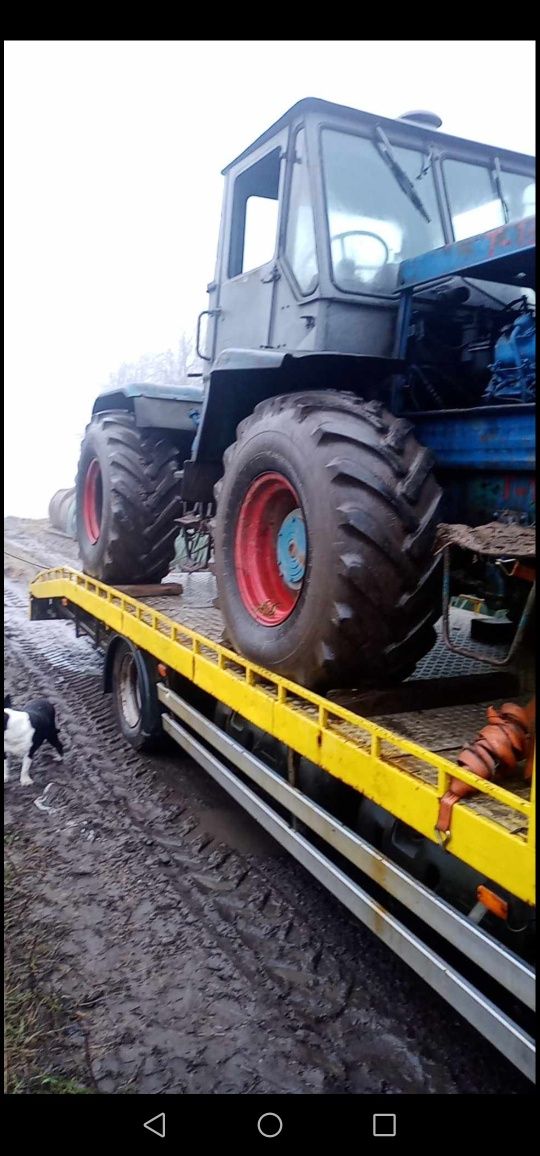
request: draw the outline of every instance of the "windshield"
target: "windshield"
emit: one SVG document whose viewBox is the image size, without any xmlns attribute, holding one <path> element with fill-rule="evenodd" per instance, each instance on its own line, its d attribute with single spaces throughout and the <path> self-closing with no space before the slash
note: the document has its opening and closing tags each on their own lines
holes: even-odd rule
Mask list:
<svg viewBox="0 0 540 1156">
<path fill-rule="evenodd" d="M 391 292 L 395 289 L 397 265 L 403 260 L 444 245 L 444 237 L 428 154 L 419 151 L 392 146 L 393 157 L 412 183 L 430 219 L 429 223 L 403 189 L 372 140 L 328 129 L 322 131 L 323 169 L 334 281 L 339 288 L 351 292 Z"/>
<path fill-rule="evenodd" d="M 435 189 L 431 159 L 428 153 L 387 143 L 393 168 L 376 140 L 326 128 L 321 134 L 323 167 L 333 278 L 336 287 L 347 292 L 390 293 L 396 289 L 398 265 L 404 260 L 435 249 L 446 244 Z M 507 171 L 495 158 L 492 164 L 476 164 L 446 157 L 442 166 L 454 237 L 458 241 L 535 214 L 535 184 L 533 176 Z"/>
<path fill-rule="evenodd" d="M 516 221 L 535 214 L 535 183 L 531 177 L 500 170 L 498 183 L 495 169 L 462 161 L 448 159 L 443 162 L 444 178 L 448 196 L 455 240 L 460 240 L 477 235 L 504 224 L 505 220 Z"/>
</svg>

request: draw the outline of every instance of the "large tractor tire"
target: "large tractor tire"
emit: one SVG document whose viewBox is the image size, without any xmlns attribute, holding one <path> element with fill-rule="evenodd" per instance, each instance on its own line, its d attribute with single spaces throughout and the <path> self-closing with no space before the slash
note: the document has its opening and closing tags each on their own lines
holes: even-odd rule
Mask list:
<svg viewBox="0 0 540 1156">
<path fill-rule="evenodd" d="M 229 637 L 239 654 L 309 688 L 342 687 L 376 681 L 398 681 L 408 676 L 434 643 L 433 625 L 440 613 L 440 567 L 432 551 L 441 492 L 432 473 L 432 453 L 418 444 L 407 421 L 393 416 L 378 402 L 365 402 L 351 394 L 332 391 L 281 396 L 264 402 L 237 429 L 237 440 L 224 454 L 224 476 L 216 486 L 215 561 L 220 605 Z"/>
<path fill-rule="evenodd" d="M 77 507 L 77 536 L 83 569 L 87 574 L 111 584 L 157 583 L 167 574 L 174 555 L 178 527 L 175 521 L 181 512 L 175 448 L 158 433 L 138 429 L 131 414 L 122 412 L 98 414 L 87 428 L 81 448 L 76 485 Z"/>
</svg>

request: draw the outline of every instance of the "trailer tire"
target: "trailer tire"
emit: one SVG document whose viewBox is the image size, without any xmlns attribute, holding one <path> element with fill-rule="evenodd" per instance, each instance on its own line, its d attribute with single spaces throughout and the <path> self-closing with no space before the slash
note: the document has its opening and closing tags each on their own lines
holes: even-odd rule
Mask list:
<svg viewBox="0 0 540 1156">
<path fill-rule="evenodd" d="M 114 648 L 109 668 L 109 685 L 112 692 L 114 713 L 120 731 L 134 749 L 149 752 L 159 750 L 163 742 L 163 733 L 161 727 L 161 716 L 155 681 L 151 667 L 152 661 L 125 639 L 118 637 L 113 644 Z"/>
<path fill-rule="evenodd" d="M 432 553 L 440 496 L 430 451 L 417 443 L 410 422 L 393 416 L 379 402 L 365 402 L 351 394 L 329 391 L 287 395 L 264 401 L 238 427 L 237 440 L 224 454 L 224 476 L 216 487 L 215 560 L 220 606 L 232 645 L 249 660 L 313 689 L 400 680 L 408 676 L 435 640 L 433 625 L 440 614 L 440 564 Z"/>
<path fill-rule="evenodd" d="M 174 556 L 178 528 L 176 521 L 182 510 L 177 476 L 177 454 L 174 446 L 158 432 L 138 429 L 132 415 L 126 412 L 112 412 L 97 415 L 88 426 L 82 443 L 76 481 L 77 513 L 77 536 L 83 569 L 88 574 L 108 584 L 158 583 L 168 572 Z"/>
</svg>

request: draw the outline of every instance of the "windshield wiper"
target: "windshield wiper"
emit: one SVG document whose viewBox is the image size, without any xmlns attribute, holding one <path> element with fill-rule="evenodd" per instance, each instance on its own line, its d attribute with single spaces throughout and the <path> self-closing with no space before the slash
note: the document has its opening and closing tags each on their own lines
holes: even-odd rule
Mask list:
<svg viewBox="0 0 540 1156">
<path fill-rule="evenodd" d="M 509 207 L 503 193 L 500 162 L 498 157 L 494 157 L 493 166 L 491 172 L 494 187 L 502 206 L 503 211 L 504 223 L 507 224 L 510 219 Z"/>
<path fill-rule="evenodd" d="M 418 211 L 428 223 L 431 223 L 431 219 L 420 197 L 416 191 L 413 184 L 407 174 L 396 159 L 394 155 L 389 141 L 381 128 L 378 125 L 375 131 L 377 139 L 376 147 L 379 153 L 390 169 L 400 187 L 405 194 Z"/>
</svg>

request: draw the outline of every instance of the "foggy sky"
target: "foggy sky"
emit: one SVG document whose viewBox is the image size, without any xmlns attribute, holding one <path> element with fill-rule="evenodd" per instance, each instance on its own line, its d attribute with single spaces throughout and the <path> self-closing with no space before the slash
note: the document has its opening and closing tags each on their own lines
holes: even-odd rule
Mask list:
<svg viewBox="0 0 540 1156">
<path fill-rule="evenodd" d="M 213 276 L 222 187 L 220 169 L 299 98 L 314 96 L 392 117 L 414 108 L 430 109 L 442 117 L 444 131 L 527 153 L 534 152 L 534 41 L 509 41 L 83 42 L 10 42 L 5 46 L 5 514 L 44 518 L 53 491 L 73 483 L 79 446 L 95 395 L 120 363 L 175 346 L 181 330 L 192 336 L 197 313 L 206 306 L 205 286 Z"/>
</svg>

